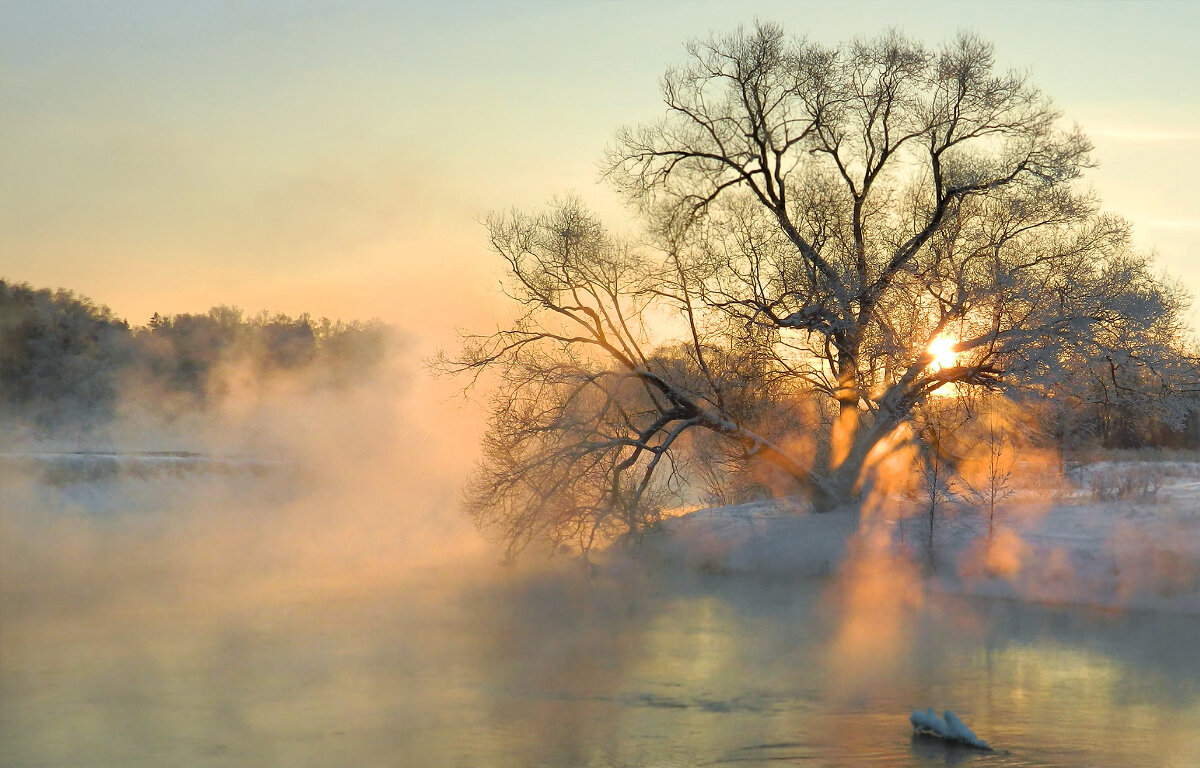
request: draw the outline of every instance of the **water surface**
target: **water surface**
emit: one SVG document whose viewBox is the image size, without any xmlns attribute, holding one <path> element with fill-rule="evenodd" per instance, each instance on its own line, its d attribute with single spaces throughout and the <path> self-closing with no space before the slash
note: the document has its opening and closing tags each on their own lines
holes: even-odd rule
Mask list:
<svg viewBox="0 0 1200 768">
<path fill-rule="evenodd" d="M 868 599 L 832 581 L 706 577 L 683 579 L 661 573 L 587 577 L 570 569 L 523 575 L 494 565 L 450 561 L 416 571 L 336 575 L 338 564 L 314 560 L 309 570 L 330 569 L 327 579 L 269 559 L 242 539 L 233 550 L 182 547 L 166 522 L 143 521 L 46 531 L 0 582 L 0 766 L 490 766 L 496 768 L 615 766 L 785 765 L 1186 766 L 1200 758 L 1200 619 L 1186 616 L 1120 613 L 930 596 L 901 600 L 884 588 Z M 999 751 L 987 754 L 911 739 L 906 718 L 913 707 L 951 708 Z M 4 533 L 29 536 L 29 526 L 8 521 Z M 6 556 L 22 554 L 9 540 Z"/>
</svg>

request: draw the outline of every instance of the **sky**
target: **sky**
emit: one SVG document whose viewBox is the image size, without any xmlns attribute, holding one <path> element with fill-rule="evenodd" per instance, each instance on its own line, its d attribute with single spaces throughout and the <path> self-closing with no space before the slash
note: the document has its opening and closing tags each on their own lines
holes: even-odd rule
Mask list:
<svg viewBox="0 0 1200 768">
<path fill-rule="evenodd" d="M 621 0 L 446 2 L 217 2 L 0 0 L 0 277 L 41 287 L 66 287 L 102 303 L 136 326 L 154 313 L 202 312 L 215 305 L 347 319 L 379 317 L 435 344 L 452 343 L 456 328 L 486 330 L 503 311 L 496 288 L 501 272 L 479 221 L 491 211 L 538 207 L 557 194 L 576 192 L 618 227 L 626 213 L 599 177 L 599 159 L 618 128 L 660 115 L 659 76 L 682 58 L 685 41 L 762 19 L 781 22 L 788 31 L 828 44 L 896 28 L 933 46 L 968 29 L 994 42 L 1000 64 L 1025 71 L 1093 139 L 1101 166 L 1088 176 L 1109 209 L 1132 220 L 1138 245 L 1158 251 L 1161 266 L 1200 295 L 1200 94 L 1200 55 L 1195 44 L 1200 2 L 1045 1 L 1037 2 L 636 2 Z"/>
</svg>

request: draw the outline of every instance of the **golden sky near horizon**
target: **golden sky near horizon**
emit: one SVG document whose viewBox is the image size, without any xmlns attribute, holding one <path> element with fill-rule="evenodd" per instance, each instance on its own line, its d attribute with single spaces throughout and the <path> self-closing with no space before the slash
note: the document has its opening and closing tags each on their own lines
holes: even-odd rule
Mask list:
<svg viewBox="0 0 1200 768">
<path fill-rule="evenodd" d="M 995 42 L 999 62 L 1025 71 L 1093 138 L 1101 167 L 1090 175 L 1107 208 L 1132 219 L 1139 245 L 1159 251 L 1161 265 L 1200 295 L 1200 54 L 1194 46 L 1200 2 L 987 2 L 732 3 L 507 1 L 442 3 L 330 2 L 163 3 L 135 0 L 108 3 L 0 1 L 0 277 L 82 293 L 138 325 L 153 313 L 199 312 L 217 304 L 348 319 L 380 316 L 434 343 L 448 343 L 456 328 L 490 326 L 499 272 L 478 221 L 491 210 L 538 206 L 554 194 L 575 191 L 614 221 L 622 216 L 614 196 L 598 179 L 598 158 L 618 127 L 658 115 L 657 78 L 682 57 L 684 41 L 763 18 L 827 44 L 895 27 L 932 45 L 968 28 Z"/>
</svg>

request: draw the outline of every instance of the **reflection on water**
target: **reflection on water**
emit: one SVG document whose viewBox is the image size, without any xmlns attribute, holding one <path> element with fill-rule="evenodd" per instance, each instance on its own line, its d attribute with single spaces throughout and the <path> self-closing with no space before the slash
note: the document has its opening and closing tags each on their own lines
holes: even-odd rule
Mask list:
<svg viewBox="0 0 1200 768">
<path fill-rule="evenodd" d="M 0 764 L 7 766 L 517 766 L 1034 765 L 1192 766 L 1200 752 L 1200 620 L 1186 616 L 1106 614 L 996 602 L 929 599 L 905 612 L 903 628 L 881 623 L 898 646 L 866 675 L 855 675 L 834 645 L 847 619 L 828 584 L 713 580 L 670 585 L 650 576 L 588 581 L 575 575 L 523 577 L 495 569 L 462 582 L 460 569 L 380 581 L 363 588 L 245 588 L 197 570 L 185 585 L 163 578 L 89 584 L 87 579 L 44 581 L 30 564 L 4 573 L 0 619 Z M 906 717 L 917 707 L 952 708 L 1000 753 L 984 754 L 910 738 Z"/>
</svg>

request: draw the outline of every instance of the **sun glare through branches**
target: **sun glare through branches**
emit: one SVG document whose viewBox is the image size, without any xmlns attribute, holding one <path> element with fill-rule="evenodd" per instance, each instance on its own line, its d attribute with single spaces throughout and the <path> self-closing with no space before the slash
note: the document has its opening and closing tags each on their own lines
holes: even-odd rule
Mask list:
<svg viewBox="0 0 1200 768">
<path fill-rule="evenodd" d="M 931 342 L 928 350 L 933 359 L 930 364 L 933 370 L 939 370 L 956 365 L 957 352 L 955 348 L 957 341 L 952 335 L 940 335 Z"/>
</svg>

